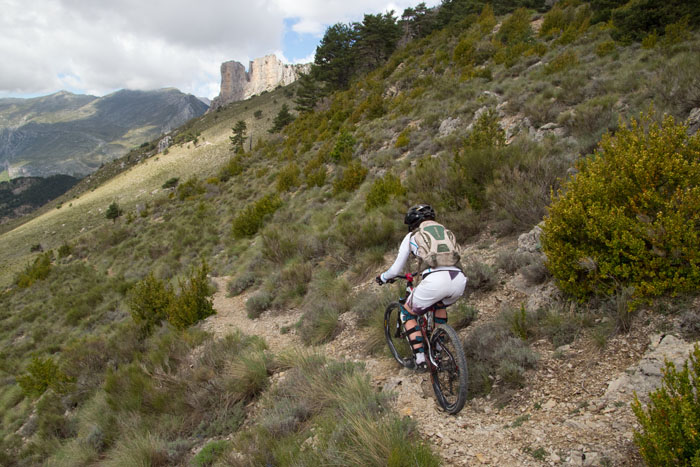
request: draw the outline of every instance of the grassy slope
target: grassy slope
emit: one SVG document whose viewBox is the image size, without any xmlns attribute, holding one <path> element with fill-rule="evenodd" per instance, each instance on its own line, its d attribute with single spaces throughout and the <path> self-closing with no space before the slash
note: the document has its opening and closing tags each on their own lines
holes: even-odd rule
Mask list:
<svg viewBox="0 0 700 467">
<path fill-rule="evenodd" d="M 146 160 L 91 190 L 80 193 L 73 191 L 51 203 L 44 212 L 1 236 L 3 247 L 0 251 L 0 261 L 4 266 L 0 274 L 0 286 L 8 286 L 16 273 L 26 266 L 33 256 L 29 251 L 29 245 L 41 244 L 46 249 L 54 249 L 75 239 L 76 235 L 110 223 L 104 216 L 104 212 L 109 204 L 114 201 L 127 211 L 134 210 L 136 205 L 151 202 L 157 197 L 163 183 L 171 177 L 179 177 L 184 181 L 190 176 L 209 177 L 231 156 L 229 150 L 232 121 L 245 120 L 248 126 L 248 135 L 254 135 L 255 140 L 268 137 L 267 129 L 284 102 L 291 103 L 282 90 L 249 99 L 244 103 L 233 104 L 224 110 L 206 115 L 186 127 L 203 132 L 196 148 L 192 143 L 171 147 L 167 155 L 160 154 Z M 261 119 L 254 118 L 253 113 L 259 109 L 264 113 Z M 55 209 L 60 203 L 61 209 Z"/>
<path fill-rule="evenodd" d="M 230 274 L 239 279 L 252 270 L 258 295 L 268 294 L 268 301 L 278 308 L 302 304 L 306 313 L 299 331 L 306 342 L 322 342 L 334 334 L 337 315 L 351 308 L 350 282 L 370 276 L 383 266 L 385 251 L 395 246 L 402 233 L 397 219 L 407 202 L 428 199 L 440 206 L 441 213 L 466 237 L 487 229 L 509 233 L 527 228 L 528 222 L 502 227 L 506 215 L 490 206 L 498 203 L 501 195 L 540 178 L 542 164 L 547 181 L 561 175 L 577 156 L 588 151 L 605 128 L 614 128 L 618 118 L 636 114 L 659 96 L 650 77 L 663 76 L 665 61 L 682 56 L 697 43 L 698 36 L 672 50 L 617 46 L 613 53 L 599 56 L 595 47 L 610 40 L 605 30 L 593 29 L 568 46 L 545 37 L 546 54 L 522 56 L 510 67 L 487 61 L 491 79 L 466 79 L 472 69 L 457 62 L 452 53 L 466 31 L 455 28 L 400 50 L 387 65 L 324 104 L 316 113 L 299 120 L 286 131 L 286 140 L 271 138 L 244 158 L 244 172 L 223 183 L 206 183 L 205 193 L 188 200 L 171 200 L 159 187 L 171 176 L 209 178 L 230 158 L 228 137 L 236 120 L 244 119 L 255 138 L 268 136 L 265 130 L 286 98 L 282 89 L 192 121 L 183 130 L 201 131 L 200 146 L 171 148 L 169 154 L 156 156 L 63 203 L 61 209 L 51 209 L 2 236 L 0 283 L 6 285 L 30 259 L 29 246 L 40 242 L 46 248 L 56 248 L 64 242 L 81 245 L 79 256 L 89 268 L 83 271 L 73 258 L 60 266 L 48 280 L 9 297 L 0 328 L 7 376 L 17 374 L 27 365 L 30 356 L 54 354 L 57 359 L 74 362 L 65 342 L 90 336 L 100 342 L 116 337 L 129 343 L 127 306 L 114 289 L 128 290 L 131 282 L 151 271 L 169 280 L 203 257 L 210 259 L 216 275 Z M 475 150 L 464 137 L 476 111 L 484 106 L 503 109 L 505 118 L 528 118 L 536 127 L 553 120 L 575 138 L 551 138 L 538 145 L 520 137 L 509 146 Z M 264 235 L 238 239 L 231 235 L 231 223 L 243 207 L 269 193 L 277 193 L 284 203 L 264 229 Z M 368 177 L 358 190 L 334 190 L 332 185 L 350 166 L 328 159 L 343 127 L 356 139 L 351 156 L 369 169 Z M 70 297 L 62 278 L 71 274 L 96 277 L 94 288 L 100 296 L 94 317 L 80 315 L 81 306 L 46 301 L 58 292 Z M 363 204 L 374 181 L 389 170 L 401 176 L 408 190 L 380 209 L 366 210 Z M 18 429 L 32 405 L 18 394 L 17 384 L 5 384 L 0 394 L 4 407 L 9 407 L 6 425 Z M 176 362 L 186 352 L 162 343 L 169 338 L 166 331 L 135 350 L 127 351 L 122 367 L 143 352 L 147 361 L 161 361 L 166 347 Z M 127 225 L 122 218 L 114 226 L 102 213 L 113 200 L 133 214 L 136 204 L 149 202 L 150 214 Z M 317 159 L 329 174 L 323 187 L 309 187 L 301 173 Z M 548 73 L 544 67 L 568 50 L 576 50 L 578 62 Z M 445 175 L 461 167 L 490 169 L 481 178 L 453 179 Z M 98 398 L 83 406 L 77 416 L 82 426 L 89 426 L 88 410 L 112 411 Z M 136 426 L 159 426 L 164 416 L 144 412 L 132 421 Z M 533 202 L 535 192 L 527 192 L 522 199 L 508 198 L 512 213 Z M 456 133 L 441 136 L 438 129 L 443 120 L 460 117 Z M 301 170 L 295 182 L 278 190 L 279 172 Z M 116 464 L 118 452 L 129 453 L 130 433 L 109 456 Z M 169 381 L 174 384 L 194 379 L 184 366 Z M 396 147 L 397 136 L 409 127 L 407 146 Z M 661 109 L 674 111 L 671 101 L 659 99 Z M 165 426 L 162 432 L 173 438 L 183 434 Z M 305 439 L 306 433 L 293 433 L 289 443 Z M 196 346 L 203 337 L 188 337 L 187 345 Z M 257 108 L 265 111 L 261 121 L 252 116 Z M 497 167 L 489 166 L 490 157 L 504 163 Z M 85 290 L 87 304 L 95 290 Z M 546 199 L 533 203 L 543 209 Z M 458 165 L 450 165 L 456 152 Z M 464 190 L 457 197 L 450 190 Z"/>
</svg>

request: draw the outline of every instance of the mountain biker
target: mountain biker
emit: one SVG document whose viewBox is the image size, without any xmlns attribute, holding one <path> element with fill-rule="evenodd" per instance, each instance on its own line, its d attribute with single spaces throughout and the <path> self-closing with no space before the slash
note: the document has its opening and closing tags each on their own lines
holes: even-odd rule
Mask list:
<svg viewBox="0 0 700 467">
<path fill-rule="evenodd" d="M 451 248 L 456 246 L 452 233 L 434 221 L 436 216 L 434 209 L 428 204 L 417 204 L 408 210 L 404 220 L 408 227 L 409 232 L 402 241 L 396 260 L 388 270 L 376 277 L 376 282 L 382 285 L 394 278 L 400 276 L 410 256 L 413 255 L 419 258 L 419 267 L 422 280 L 409 296 L 401 310 L 401 320 L 408 335 L 415 357 L 417 367 L 425 367 L 425 351 L 422 337 L 416 318 L 427 312 L 433 305 L 437 304 L 434 316 L 436 324 L 447 322 L 446 307 L 456 302 L 462 295 L 465 289 L 467 280 L 460 267 L 458 253 L 451 253 L 457 259 L 441 261 L 431 267 L 425 261 L 425 243 L 419 235 L 425 235 L 423 231 L 447 233 L 451 241 Z"/>
</svg>

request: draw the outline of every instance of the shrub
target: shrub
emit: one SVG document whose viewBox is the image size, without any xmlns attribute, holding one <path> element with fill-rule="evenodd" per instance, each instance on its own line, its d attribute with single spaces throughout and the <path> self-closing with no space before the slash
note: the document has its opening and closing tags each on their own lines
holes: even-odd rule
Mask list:
<svg viewBox="0 0 700 467">
<path fill-rule="evenodd" d="M 48 277 L 52 267 L 51 260 L 52 257 L 51 250 L 37 257 L 32 265 L 28 265 L 25 270 L 18 275 L 15 282 L 19 288 L 27 288 L 37 281 L 43 280 Z"/>
<path fill-rule="evenodd" d="M 398 177 L 388 172 L 385 176 L 374 181 L 367 195 L 365 203 L 365 208 L 368 210 L 387 204 L 391 198 L 396 197 L 404 196 L 406 192 L 405 188 L 402 186 L 401 181 Z"/>
<path fill-rule="evenodd" d="M 256 279 L 256 275 L 254 272 L 246 270 L 237 275 L 234 279 L 230 280 L 227 285 L 227 291 L 231 297 L 239 295 L 249 288 L 255 284 Z"/>
<path fill-rule="evenodd" d="M 333 338 L 340 329 L 338 319 L 339 315 L 349 310 L 351 305 L 350 286 L 346 280 L 336 277 L 332 272 L 325 270 L 320 270 L 313 279 L 303 305 L 304 311 L 299 332 L 304 342 L 309 345 L 316 345 L 324 343 Z"/>
<path fill-rule="evenodd" d="M 265 310 L 269 309 L 272 304 L 273 296 L 269 292 L 265 291 L 260 291 L 253 295 L 246 301 L 246 305 L 247 315 L 249 319 L 254 319 L 260 316 Z"/>
<path fill-rule="evenodd" d="M 649 395 L 649 404 L 644 409 L 635 392 L 632 408 L 641 427 L 640 431 L 634 431 L 634 439 L 645 462 L 649 465 L 661 465 L 686 466 L 697 465 L 700 460 L 700 403 L 699 395 L 700 369 L 700 349 L 697 343 L 679 372 L 672 362 L 666 362 L 660 387 Z"/>
<path fill-rule="evenodd" d="M 236 154 L 235 156 L 231 157 L 227 163 L 219 169 L 219 179 L 224 182 L 228 181 L 232 177 L 239 175 L 243 172 L 244 168 L 243 161 L 243 156 L 240 154 Z"/>
<path fill-rule="evenodd" d="M 34 397 L 41 396 L 47 389 L 51 389 L 55 392 L 61 394 L 65 393 L 68 389 L 70 383 L 70 379 L 58 366 L 51 357 L 44 359 L 35 356 L 27 368 L 27 373 L 17 377 L 17 381 L 25 394 Z"/>
<path fill-rule="evenodd" d="M 467 286 L 468 290 L 477 290 L 488 291 L 493 289 L 496 285 L 495 271 L 492 267 L 484 263 L 474 260 L 465 262 L 464 267 L 464 273 L 468 279 Z"/>
<path fill-rule="evenodd" d="M 343 192 L 351 192 L 356 190 L 362 183 L 367 175 L 368 171 L 359 161 L 353 161 L 343 168 L 339 176 L 333 181 L 333 189 L 335 194 Z"/>
<path fill-rule="evenodd" d="M 576 66 L 580 63 L 577 55 L 574 51 L 570 50 L 566 50 L 559 55 L 553 59 L 545 66 L 544 71 L 547 75 L 556 73 L 560 73 Z"/>
<path fill-rule="evenodd" d="M 601 43 L 596 46 L 596 54 L 600 57 L 609 55 L 615 51 L 615 41 L 606 41 Z"/>
<path fill-rule="evenodd" d="M 353 152 L 356 141 L 352 135 L 346 128 L 341 129 L 335 144 L 329 155 L 330 159 L 335 162 L 348 163 L 352 158 Z"/>
<path fill-rule="evenodd" d="M 641 121 L 632 120 L 631 124 L 620 129 L 614 136 L 605 135 L 594 157 L 583 160 L 578 166 L 579 173 L 567 182 L 550 207 L 542 235 L 542 247 L 548 258 L 547 266 L 562 289 L 581 299 L 593 294 L 610 295 L 621 286 L 634 286 L 637 296 L 652 296 L 667 292 L 676 293 L 696 289 L 700 283 L 700 233 L 696 227 L 700 221 L 700 135 L 688 137 L 685 125 L 675 123 L 672 117 L 666 117 L 661 126 L 642 116 Z"/>
<path fill-rule="evenodd" d="M 115 223 L 117 218 L 123 215 L 123 211 L 118 204 L 115 201 L 110 204 L 105 212 L 105 217 L 108 219 L 113 220 Z"/>
<path fill-rule="evenodd" d="M 179 177 L 173 177 L 164 182 L 162 186 L 163 189 L 167 189 L 176 187 L 179 181 Z"/>
<path fill-rule="evenodd" d="M 449 324 L 456 330 L 464 329 L 474 322 L 478 315 L 478 310 L 472 306 L 468 305 L 465 301 L 460 301 L 459 303 L 449 309 L 448 320 L 449 318 Z"/>
<path fill-rule="evenodd" d="M 505 132 L 500 125 L 498 113 L 496 110 L 489 108 L 479 114 L 475 120 L 471 131 L 465 140 L 465 147 L 477 149 L 503 147 L 505 144 Z"/>
<path fill-rule="evenodd" d="M 534 367 L 537 361 L 537 355 L 527 345 L 523 340 L 512 335 L 506 320 L 500 318 L 499 320 L 486 323 L 473 329 L 463 343 L 467 359 L 470 376 L 469 393 L 471 397 L 486 394 L 491 391 L 494 381 L 498 376 L 509 387 L 521 387 L 524 380 L 525 371 Z"/>
<path fill-rule="evenodd" d="M 59 247 L 57 251 L 59 259 L 64 258 L 65 258 L 71 255 L 73 250 L 71 246 L 66 243 L 65 243 Z"/>
<path fill-rule="evenodd" d="M 519 8 L 504 20 L 499 30 L 496 34 L 496 38 L 504 44 L 513 45 L 513 44 L 529 42 L 533 39 L 533 32 L 530 25 L 530 13 L 524 8 Z"/>
<path fill-rule="evenodd" d="M 276 187 L 278 192 L 285 192 L 299 185 L 300 181 L 299 177 L 301 172 L 299 168 L 295 162 L 291 162 L 283 168 L 280 171 L 277 176 Z"/>
<path fill-rule="evenodd" d="M 395 147 L 398 148 L 403 148 L 409 145 L 410 141 L 410 130 L 411 129 L 407 128 L 401 132 L 398 136 L 395 143 Z"/>
<path fill-rule="evenodd" d="M 203 262 L 198 269 L 193 269 L 188 280 L 179 282 L 180 288 L 180 292 L 176 301 L 173 301 L 168 309 L 168 321 L 174 326 L 179 329 L 184 329 L 215 313 L 211 299 L 212 291 L 207 277 L 209 270 L 207 263 Z"/>
<path fill-rule="evenodd" d="M 175 296 L 171 287 L 163 281 L 156 278 L 152 272 L 134 286 L 129 296 L 128 303 L 133 320 L 142 330 L 145 334 L 150 334 L 155 326 L 159 325 L 161 321 L 167 318 L 168 311 L 175 300 Z"/>
<path fill-rule="evenodd" d="M 213 465 L 215 461 L 217 461 L 224 451 L 228 449 L 229 442 L 225 440 L 220 440 L 218 441 L 212 441 L 206 444 L 194 457 L 191 462 L 191 465 L 197 467 L 208 467 Z"/>
<path fill-rule="evenodd" d="M 182 201 L 188 199 L 192 199 L 201 194 L 205 193 L 206 189 L 199 179 L 197 177 L 193 176 L 184 183 L 178 185 L 176 190 L 178 199 Z"/>
<path fill-rule="evenodd" d="M 233 233 L 236 237 L 244 237 L 254 235 L 262 226 L 267 216 L 271 215 L 281 206 L 282 202 L 278 196 L 274 195 L 266 195 L 254 203 L 248 205 L 234 218 L 232 227 Z"/>
</svg>

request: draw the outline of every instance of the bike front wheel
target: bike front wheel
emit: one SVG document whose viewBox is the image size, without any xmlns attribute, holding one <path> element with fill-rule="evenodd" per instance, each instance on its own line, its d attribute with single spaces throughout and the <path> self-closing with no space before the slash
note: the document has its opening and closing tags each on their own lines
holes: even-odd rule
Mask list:
<svg viewBox="0 0 700 467">
<path fill-rule="evenodd" d="M 466 359 L 463 347 L 455 330 L 447 324 L 438 324 L 430 337 L 431 356 L 436 366 L 431 365 L 431 373 L 432 385 L 438 402 L 447 413 L 454 414 L 458 413 L 464 406 L 467 396 L 468 376 Z"/>
<path fill-rule="evenodd" d="M 415 368 L 415 360 L 403 328 L 400 317 L 401 305 L 397 302 L 391 302 L 386 309 L 384 319 L 384 330 L 388 346 L 393 356 L 400 365 L 409 368 Z"/>
</svg>

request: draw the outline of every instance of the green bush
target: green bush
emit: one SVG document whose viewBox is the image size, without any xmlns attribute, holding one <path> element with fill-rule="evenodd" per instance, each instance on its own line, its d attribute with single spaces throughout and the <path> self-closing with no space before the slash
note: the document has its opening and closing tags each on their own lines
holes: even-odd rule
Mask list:
<svg viewBox="0 0 700 467">
<path fill-rule="evenodd" d="M 59 247 L 57 251 L 59 259 L 64 258 L 65 258 L 71 255 L 73 251 L 73 249 L 69 244 L 65 243 Z"/>
<path fill-rule="evenodd" d="M 253 236 L 263 225 L 266 217 L 274 213 L 282 204 L 281 199 L 275 195 L 266 195 L 254 203 L 248 205 L 233 219 L 233 234 L 237 237 Z"/>
<path fill-rule="evenodd" d="M 33 397 L 37 397 L 43 394 L 49 388 L 55 392 L 61 394 L 65 393 L 68 389 L 70 383 L 70 379 L 58 366 L 51 357 L 44 359 L 35 356 L 27 368 L 27 373 L 17 377 L 17 381 L 25 394 Z"/>
<path fill-rule="evenodd" d="M 236 154 L 236 155 L 230 158 L 228 162 L 221 167 L 218 173 L 220 180 L 225 182 L 229 180 L 230 178 L 241 174 L 244 170 L 243 159 L 244 156 L 240 154 Z"/>
<path fill-rule="evenodd" d="M 155 326 L 159 325 L 161 321 L 167 318 L 168 311 L 175 300 L 175 296 L 172 289 L 168 284 L 161 280 L 156 278 L 152 272 L 134 286 L 129 296 L 128 303 L 133 320 L 142 330 L 145 334 L 150 334 Z"/>
<path fill-rule="evenodd" d="M 250 297 L 246 302 L 246 309 L 248 318 L 253 319 L 258 318 L 265 310 L 269 309 L 272 304 L 273 296 L 269 292 L 265 291 L 260 291 Z"/>
<path fill-rule="evenodd" d="M 634 439 L 647 465 L 660 466 L 700 466 L 700 391 L 700 348 L 696 344 L 688 359 L 679 372 L 672 362 L 666 362 L 661 385 L 656 391 L 650 393 L 648 405 L 644 409 L 635 392 L 632 408 L 641 427 L 641 431 L 635 431 Z"/>
<path fill-rule="evenodd" d="M 577 55 L 575 51 L 570 50 L 566 50 L 550 61 L 544 68 L 545 74 L 551 74 L 560 73 L 576 66 L 580 63 Z"/>
<path fill-rule="evenodd" d="M 370 189 L 367 195 L 365 203 L 365 208 L 368 210 L 387 204 L 391 198 L 404 196 L 406 192 L 405 188 L 402 186 L 401 181 L 398 177 L 388 172 L 384 177 L 375 180 Z"/>
<path fill-rule="evenodd" d="M 615 41 L 606 41 L 601 43 L 596 46 L 596 54 L 600 57 L 609 55 L 615 51 Z"/>
<path fill-rule="evenodd" d="M 277 176 L 276 185 L 277 191 L 281 193 L 296 187 L 300 184 L 300 175 L 301 171 L 295 162 L 291 162 L 280 170 Z"/>
<path fill-rule="evenodd" d="M 191 462 L 191 465 L 197 467 L 208 467 L 213 465 L 215 461 L 217 461 L 221 455 L 229 446 L 229 442 L 225 440 L 220 440 L 218 441 L 212 441 L 206 444 L 194 457 Z"/>
<path fill-rule="evenodd" d="M 117 218 L 123 215 L 123 209 L 118 205 L 116 201 L 115 201 L 110 204 L 105 212 L 105 217 L 115 222 Z"/>
<path fill-rule="evenodd" d="M 395 143 L 395 147 L 398 148 L 404 148 L 409 145 L 410 141 L 410 128 L 407 128 L 401 132 L 398 136 Z"/>
<path fill-rule="evenodd" d="M 205 192 L 207 190 L 197 177 L 193 176 L 183 183 L 178 185 L 176 190 L 178 199 L 182 201 L 188 199 L 192 199 Z"/>
<path fill-rule="evenodd" d="M 28 265 L 24 271 L 18 274 L 17 278 L 15 280 L 16 285 L 21 288 L 26 288 L 32 285 L 33 283 L 47 278 L 51 270 L 52 264 L 51 265 L 52 254 L 50 250 L 49 252 L 44 253 L 37 257 L 32 265 Z"/>
<path fill-rule="evenodd" d="M 524 8 L 519 8 L 504 20 L 499 30 L 496 34 L 497 39 L 504 44 L 511 45 L 519 43 L 526 43 L 532 41 L 533 37 L 533 31 L 530 25 L 530 13 Z"/>
<path fill-rule="evenodd" d="M 173 177 L 164 182 L 162 186 L 163 189 L 167 189 L 176 187 L 179 181 L 179 177 Z"/>
<path fill-rule="evenodd" d="M 215 313 L 211 297 L 212 291 L 207 277 L 209 270 L 207 263 L 203 262 L 198 269 L 193 269 L 188 280 L 179 282 L 180 290 L 177 300 L 173 301 L 168 309 L 168 321 L 174 326 L 179 329 L 184 329 Z"/>
<path fill-rule="evenodd" d="M 341 129 L 335 144 L 329 156 L 332 161 L 346 163 L 352 159 L 353 152 L 356 141 L 352 135 L 346 128 Z"/>
<path fill-rule="evenodd" d="M 632 120 L 631 124 L 620 129 L 614 136 L 606 135 L 593 157 L 583 160 L 578 166 L 579 173 L 567 182 L 550 207 L 543 231 L 542 247 L 548 258 L 547 266 L 562 289 L 580 298 L 596 294 L 609 296 L 622 285 L 634 287 L 638 296 L 650 296 L 694 290 L 700 285 L 700 233 L 697 228 L 700 222 L 700 135 L 688 136 L 684 125 L 675 123 L 672 117 L 666 117 L 661 127 L 643 115 L 641 121 Z"/>
<path fill-rule="evenodd" d="M 333 181 L 333 189 L 335 194 L 343 192 L 351 192 L 356 190 L 363 182 L 369 170 L 363 166 L 360 161 L 353 161 L 343 168 L 339 176 Z"/>
</svg>

